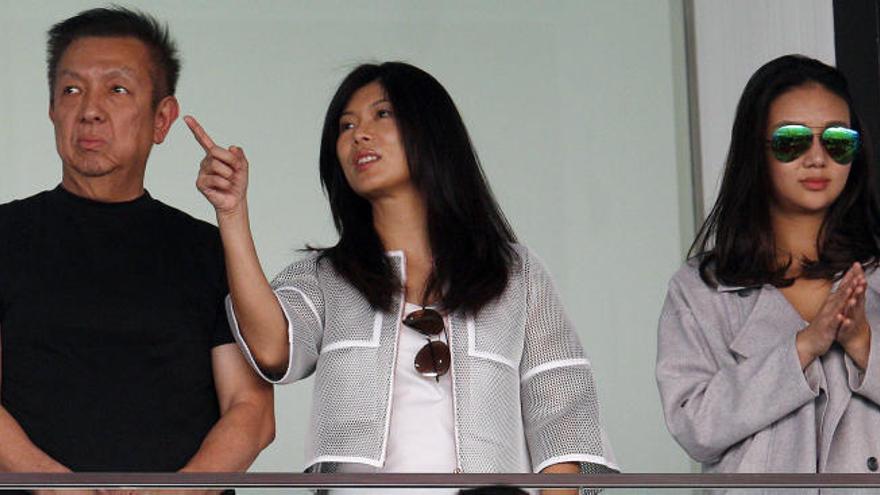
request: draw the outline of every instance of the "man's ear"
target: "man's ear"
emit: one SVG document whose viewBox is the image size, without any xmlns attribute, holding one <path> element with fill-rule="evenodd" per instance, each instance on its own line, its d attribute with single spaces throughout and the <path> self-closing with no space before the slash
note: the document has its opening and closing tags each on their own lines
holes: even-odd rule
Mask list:
<svg viewBox="0 0 880 495">
<path fill-rule="evenodd" d="M 154 124 L 153 129 L 154 133 L 153 140 L 154 144 L 161 144 L 167 135 L 173 123 L 179 117 L 179 106 L 178 102 L 174 96 L 165 96 L 158 104 L 154 114 Z"/>
</svg>

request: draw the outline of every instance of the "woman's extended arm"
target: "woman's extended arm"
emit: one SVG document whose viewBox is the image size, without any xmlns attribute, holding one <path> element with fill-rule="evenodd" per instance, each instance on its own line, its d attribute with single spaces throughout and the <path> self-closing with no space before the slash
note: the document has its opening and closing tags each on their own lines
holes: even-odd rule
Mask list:
<svg viewBox="0 0 880 495">
<path fill-rule="evenodd" d="M 283 373 L 288 365 L 289 348 L 286 318 L 261 268 L 254 244 L 250 228 L 247 203 L 248 162 L 242 149 L 233 145 L 225 150 L 214 143 L 194 117 L 186 116 L 185 121 L 207 154 L 201 164 L 196 186 L 215 209 L 223 245 L 231 300 L 238 326 L 259 368 L 271 374 Z"/>
</svg>

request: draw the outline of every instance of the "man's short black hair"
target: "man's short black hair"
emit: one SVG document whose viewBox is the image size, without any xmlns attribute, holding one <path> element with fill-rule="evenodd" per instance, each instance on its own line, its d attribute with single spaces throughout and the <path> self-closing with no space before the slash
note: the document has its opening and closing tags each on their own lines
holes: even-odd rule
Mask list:
<svg viewBox="0 0 880 495">
<path fill-rule="evenodd" d="M 132 37 L 144 43 L 149 50 L 153 66 L 149 72 L 153 83 L 153 102 L 154 106 L 164 97 L 175 94 L 176 86 L 180 70 L 180 63 L 175 42 L 171 38 L 167 26 L 148 14 L 118 6 L 86 10 L 54 25 L 48 32 L 47 53 L 48 77 L 50 93 L 50 101 L 53 97 L 57 66 L 66 49 L 77 39 L 85 37 Z"/>
</svg>

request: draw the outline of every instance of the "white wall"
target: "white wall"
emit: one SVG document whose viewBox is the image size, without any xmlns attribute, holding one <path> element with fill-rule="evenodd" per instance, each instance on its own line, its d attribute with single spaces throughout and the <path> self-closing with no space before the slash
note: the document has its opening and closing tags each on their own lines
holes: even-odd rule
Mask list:
<svg viewBox="0 0 880 495">
<path fill-rule="evenodd" d="M 184 112 L 195 114 L 219 143 L 243 145 L 251 161 L 251 209 L 257 246 L 267 274 L 277 273 L 306 242 L 328 245 L 336 239 L 319 185 L 317 163 L 320 124 L 332 91 L 347 71 L 360 61 L 403 59 L 430 71 L 447 87 L 462 111 L 499 201 L 519 235 L 550 267 L 595 368 L 605 422 L 621 466 L 628 471 L 688 471 L 687 458 L 665 431 L 654 380 L 656 322 L 669 275 L 679 266 L 683 248 L 692 235 L 681 0 L 653 1 L 562 0 L 544 4 L 523 0 L 483 1 L 180 2 L 160 0 L 140 4 L 170 24 L 183 52 L 184 65 L 178 93 Z M 61 175 L 47 112 L 44 60 L 45 31 L 53 23 L 95 4 L 82 1 L 24 2 L 0 0 L 0 63 L 6 76 L 0 79 L 0 144 L 3 154 L 0 203 L 55 186 Z M 211 210 L 192 185 L 202 153 L 183 124 L 177 123 L 165 144 L 155 149 L 149 165 L 147 186 L 154 196 L 201 218 L 212 220 Z M 302 469 L 304 436 L 312 384 L 308 381 L 277 389 L 278 437 L 256 462 L 256 470 L 287 471 Z"/>
<path fill-rule="evenodd" d="M 709 213 L 717 194 L 729 144 L 735 109 L 747 81 L 760 66 L 781 55 L 798 53 L 813 57 L 829 64 L 835 64 L 833 13 L 832 0 L 690 0 L 693 10 L 695 61 L 697 86 L 696 93 L 699 118 L 699 136 L 703 213 Z"/>
</svg>

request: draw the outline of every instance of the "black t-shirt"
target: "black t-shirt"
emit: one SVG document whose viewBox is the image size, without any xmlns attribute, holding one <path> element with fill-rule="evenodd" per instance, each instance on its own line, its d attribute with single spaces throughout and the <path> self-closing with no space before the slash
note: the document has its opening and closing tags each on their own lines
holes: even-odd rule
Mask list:
<svg viewBox="0 0 880 495">
<path fill-rule="evenodd" d="M 219 416 L 211 362 L 212 347 L 233 342 L 222 304 L 227 288 L 218 229 L 145 195 L 126 203 L 99 203 L 72 195 L 61 187 L 0 206 L 0 365 L 0 401 L 40 449 L 75 471 L 173 471 L 185 466 Z"/>
</svg>

